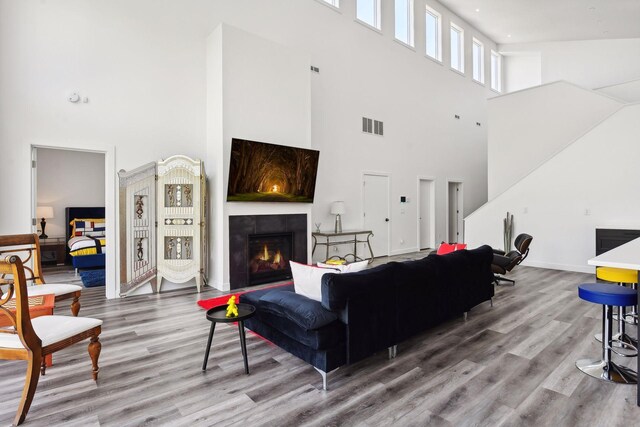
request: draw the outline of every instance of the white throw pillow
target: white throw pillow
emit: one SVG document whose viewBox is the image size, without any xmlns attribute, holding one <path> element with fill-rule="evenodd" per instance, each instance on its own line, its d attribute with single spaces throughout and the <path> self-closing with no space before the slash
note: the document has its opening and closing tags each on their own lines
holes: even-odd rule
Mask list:
<svg viewBox="0 0 640 427">
<path fill-rule="evenodd" d="M 321 268 L 336 269 L 343 273 L 347 273 L 358 272 L 366 269 L 368 265 L 369 261 L 365 259 L 364 261 L 356 262 L 344 265 L 335 265 L 318 262 L 317 266 Z"/>
<path fill-rule="evenodd" d="M 366 269 L 369 263 L 368 259 L 363 261 L 351 263 L 343 266 L 342 273 L 349 273 L 358 272 Z"/>
<path fill-rule="evenodd" d="M 322 298 L 321 291 L 321 282 L 323 274 L 336 273 L 340 273 L 340 271 L 336 269 L 326 269 L 290 261 L 291 268 L 294 284 L 295 293 L 296 293 L 321 302 Z"/>
</svg>

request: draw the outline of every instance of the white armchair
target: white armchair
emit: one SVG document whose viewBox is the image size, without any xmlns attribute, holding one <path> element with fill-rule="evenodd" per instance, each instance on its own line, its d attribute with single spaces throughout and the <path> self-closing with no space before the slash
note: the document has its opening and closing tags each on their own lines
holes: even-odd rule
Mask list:
<svg viewBox="0 0 640 427">
<path fill-rule="evenodd" d="M 71 311 L 74 316 L 78 316 L 80 309 L 80 304 L 79 300 L 81 295 L 82 287 L 77 285 L 67 284 L 46 284 L 42 273 L 41 262 L 41 256 L 39 240 L 37 234 L 23 234 L 19 235 L 10 235 L 0 236 L 0 255 L 3 257 L 7 255 L 16 255 L 20 257 L 25 270 L 25 276 L 27 281 L 33 281 L 34 285 L 27 287 L 28 296 L 34 296 L 48 294 L 54 294 L 56 301 L 67 299 L 72 299 L 71 307 Z"/>
<path fill-rule="evenodd" d="M 97 380 L 99 370 L 98 360 L 101 349 L 100 337 L 102 320 L 89 318 L 51 315 L 38 317 L 31 321 L 24 266 L 19 256 L 13 255 L 0 260 L 0 274 L 5 284 L 6 292 L 0 291 L 0 317 L 7 317 L 11 326 L 0 328 L 0 360 L 27 360 L 26 377 L 22 395 L 14 421 L 14 425 L 20 425 L 25 419 L 33 399 L 41 371 L 44 376 L 45 370 L 45 357 L 57 351 L 86 339 L 90 339 L 88 350 L 93 365 L 93 379 Z M 15 299 L 15 309 L 8 308 L 11 299 Z"/>
</svg>

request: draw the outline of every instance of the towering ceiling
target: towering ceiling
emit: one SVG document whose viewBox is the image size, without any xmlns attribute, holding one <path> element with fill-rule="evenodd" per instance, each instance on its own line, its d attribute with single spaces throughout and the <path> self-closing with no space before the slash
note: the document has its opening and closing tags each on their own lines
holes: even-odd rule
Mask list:
<svg viewBox="0 0 640 427">
<path fill-rule="evenodd" d="M 625 38 L 640 38 L 640 0 L 440 0 L 441 3 L 498 43 L 528 43 L 552 41 L 587 40 Z"/>
</svg>

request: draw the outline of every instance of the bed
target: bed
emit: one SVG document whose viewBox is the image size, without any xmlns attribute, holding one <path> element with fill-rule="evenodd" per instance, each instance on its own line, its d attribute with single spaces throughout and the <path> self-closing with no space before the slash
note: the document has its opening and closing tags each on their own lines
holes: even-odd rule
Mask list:
<svg viewBox="0 0 640 427">
<path fill-rule="evenodd" d="M 67 237 L 69 241 L 67 245 L 67 262 L 71 263 L 76 270 L 103 267 L 105 266 L 105 251 L 106 247 L 104 221 L 105 215 L 105 207 L 66 207 L 65 214 L 67 226 Z"/>
</svg>

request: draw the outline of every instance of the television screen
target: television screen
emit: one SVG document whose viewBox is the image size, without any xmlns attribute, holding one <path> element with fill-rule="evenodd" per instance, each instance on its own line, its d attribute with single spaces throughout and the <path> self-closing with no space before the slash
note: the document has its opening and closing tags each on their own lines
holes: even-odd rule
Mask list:
<svg viewBox="0 0 640 427">
<path fill-rule="evenodd" d="M 252 141 L 233 138 L 231 150 L 227 201 L 286 202 L 312 203 L 314 198 L 316 177 L 319 157 L 319 151 Z"/>
</svg>

